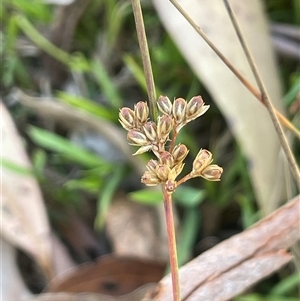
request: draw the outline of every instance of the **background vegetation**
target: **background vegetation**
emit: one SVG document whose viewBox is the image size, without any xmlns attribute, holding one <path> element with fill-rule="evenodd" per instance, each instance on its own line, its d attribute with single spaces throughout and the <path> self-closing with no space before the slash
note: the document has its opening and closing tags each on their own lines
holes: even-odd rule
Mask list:
<svg viewBox="0 0 300 301">
<path fill-rule="evenodd" d="M 42 189 L 49 218 L 53 228 L 64 240 L 76 262 L 83 262 L 111 252 L 110 241 L 106 238 L 105 221 L 110 204 L 116 195 L 125 194 L 133 201 L 156 206 L 162 199 L 156 191 L 145 189 L 140 182 L 137 170 L 112 141 L 80 126 L 76 128 L 68 125 L 69 118 L 59 117 L 55 120 L 48 119 L 16 100 L 16 96 L 20 89 L 30 95 L 43 99 L 50 98 L 65 105 L 90 114 L 101 122 L 108 123 L 118 127 L 118 109 L 123 106 L 132 107 L 133 103 L 147 98 L 140 56 L 130 2 L 113 0 L 93 1 L 81 1 L 78 10 L 65 11 L 52 4 L 36 0 L 3 0 L 1 18 L 3 26 L 1 35 L 3 71 L 1 81 L 2 98 L 12 115 L 25 144 L 33 166 L 32 170 L 27 170 L 11 161 L 3 160 L 3 167 L 19 173 L 33 173 L 37 178 Z M 182 97 L 189 99 L 194 95 L 200 95 L 212 107 L 202 118 L 201 123 L 192 124 L 181 135 L 182 142 L 188 145 L 194 158 L 200 147 L 211 149 L 220 166 L 227 166 L 221 183 L 195 181 L 179 190 L 175 196 L 179 220 L 179 260 L 182 264 L 223 240 L 251 225 L 261 217 L 256 203 L 245 160 L 237 144 L 227 128 L 224 118 L 211 97 L 190 69 L 163 27 L 151 3 L 145 1 L 143 8 L 157 91 L 170 97 Z M 298 296 L 297 281 L 292 266 L 288 267 L 258 284 L 249 295 L 239 300 L 290 300 Z M 285 93 L 283 101 L 290 118 L 299 127 L 299 87 L 300 79 L 298 59 L 278 54 L 278 62 Z M 70 211 L 75 212 L 98 237 L 101 242 L 101 248 L 93 249 L 83 255 L 68 242 L 62 229 Z M 286 1 L 264 0 L 270 22 L 300 25 L 300 1 Z M 36 285 L 29 281 L 30 290 L 40 293 L 44 284 Z M 221 142 L 226 143 L 226 153 L 218 153 L 218 147 Z M 20 255 L 20 263 L 27 261 Z M 299 150 L 299 141 L 293 147 Z M 208 221 L 213 214 L 216 220 Z"/>
</svg>

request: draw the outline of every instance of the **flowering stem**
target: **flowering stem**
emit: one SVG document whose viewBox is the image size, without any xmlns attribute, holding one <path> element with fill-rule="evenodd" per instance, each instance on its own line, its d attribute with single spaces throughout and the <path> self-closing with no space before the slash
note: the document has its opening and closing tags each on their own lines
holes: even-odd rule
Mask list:
<svg viewBox="0 0 300 301">
<path fill-rule="evenodd" d="M 140 48 L 144 70 L 146 82 L 149 101 L 150 117 L 151 115 L 152 120 L 156 120 L 158 114 L 156 102 L 156 93 L 155 86 L 152 69 L 149 51 L 146 34 L 144 25 L 142 12 L 140 2 L 140 0 L 131 0 L 134 16 L 136 27 L 137 34 Z"/>
<path fill-rule="evenodd" d="M 176 301 L 180 301 L 180 290 L 179 283 L 178 268 L 178 264 L 176 244 L 175 230 L 174 223 L 172 203 L 172 198 L 171 194 L 167 193 L 167 192 L 162 184 L 162 188 L 164 200 L 165 213 L 166 217 L 166 221 L 168 237 L 169 253 L 172 282 L 173 290 L 173 300 Z"/>
</svg>

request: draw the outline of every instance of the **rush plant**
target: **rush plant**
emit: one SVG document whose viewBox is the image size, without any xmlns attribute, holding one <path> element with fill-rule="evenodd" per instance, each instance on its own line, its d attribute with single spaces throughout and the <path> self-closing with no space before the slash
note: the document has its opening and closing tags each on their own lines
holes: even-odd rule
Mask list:
<svg viewBox="0 0 300 301">
<path fill-rule="evenodd" d="M 201 96 L 195 96 L 188 102 L 182 98 L 176 98 L 173 104 L 167 96 L 160 96 L 157 100 L 150 58 L 140 2 L 140 0 L 131 0 L 132 4 L 136 27 L 141 53 L 146 81 L 149 103 L 141 101 L 135 104 L 133 109 L 126 107 L 121 108 L 119 114 L 119 120 L 124 129 L 128 131 L 127 138 L 129 144 L 140 147 L 133 155 L 141 154 L 148 151 L 152 151 L 156 158 L 149 161 L 146 165 L 146 170 L 142 176 L 141 182 L 148 186 L 152 186 L 161 185 L 165 211 L 169 250 L 170 265 L 173 291 L 173 301 L 180 301 L 180 291 L 178 271 L 178 263 L 172 201 L 172 195 L 178 186 L 192 178 L 201 177 L 210 181 L 219 181 L 222 175 L 223 169 L 217 165 L 212 164 L 213 158 L 212 153 L 205 149 L 200 149 L 193 162 L 192 168 L 190 172 L 180 178 L 180 175 L 184 167 L 184 161 L 189 152 L 188 148 L 183 144 L 176 144 L 177 137 L 181 129 L 188 123 L 203 115 L 210 108 L 204 102 Z"/>
<path fill-rule="evenodd" d="M 179 301 L 180 297 L 176 243 L 172 206 L 172 194 L 178 186 L 192 178 L 201 177 L 210 181 L 219 181 L 221 177 L 223 170 L 219 165 L 212 164 L 213 160 L 212 153 L 205 149 L 200 149 L 193 162 L 192 168 L 190 172 L 184 176 L 180 177 L 184 167 L 184 161 L 189 152 L 187 146 L 183 144 L 176 144 L 176 139 L 181 129 L 188 123 L 203 115 L 210 108 L 203 101 L 201 96 L 195 96 L 188 102 L 182 98 L 176 98 L 173 104 L 167 96 L 160 96 L 157 101 L 158 109 L 160 113 L 156 120 L 149 120 L 149 110 L 147 102 L 140 101 L 136 104 L 133 109 L 126 107 L 121 108 L 119 114 L 119 120 L 124 129 L 128 131 L 127 138 L 129 144 L 140 147 L 133 155 L 141 154 L 148 151 L 152 151 L 156 158 L 149 161 L 146 166 L 146 170 L 142 176 L 141 182 L 148 186 L 155 186 L 160 184 L 162 188 L 166 217 L 170 258 L 170 263 L 172 278 L 174 300 Z"/>
</svg>

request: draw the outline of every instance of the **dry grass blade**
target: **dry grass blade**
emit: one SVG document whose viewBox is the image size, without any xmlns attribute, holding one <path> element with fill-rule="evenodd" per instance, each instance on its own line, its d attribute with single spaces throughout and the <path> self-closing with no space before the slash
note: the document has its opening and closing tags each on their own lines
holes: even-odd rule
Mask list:
<svg viewBox="0 0 300 301">
<path fill-rule="evenodd" d="M 287 139 L 281 127 L 277 117 L 275 109 L 265 87 L 249 49 L 237 22 L 237 21 L 229 3 L 227 0 L 223 0 L 224 3 L 238 37 L 254 76 L 257 84 L 259 88 L 261 96 L 261 101 L 266 107 L 268 111 L 279 139 L 281 145 L 283 149 L 290 166 L 292 173 L 297 184 L 300 186 L 300 172 L 297 165 L 296 161 L 288 144 Z"/>
<path fill-rule="evenodd" d="M 293 258 L 286 250 L 296 242 L 300 238 L 299 227 L 299 223 L 300 213 L 299 209 L 300 203 L 300 194 L 288 203 L 269 215 L 253 226 L 241 233 L 230 238 L 196 258 L 184 266 L 179 271 L 179 275 L 181 283 L 181 288 L 182 300 L 190 301 L 193 300 L 228 300 L 241 293 L 254 284 L 263 278 L 277 270 Z M 161 300 L 166 301 L 171 300 L 171 295 L 172 289 L 170 276 L 166 276 L 160 283 L 155 301 Z"/>
<path fill-rule="evenodd" d="M 209 46 L 226 65 L 235 75 L 252 94 L 261 102 L 265 105 L 261 94 L 244 76 L 240 73 L 222 53 L 209 39 L 206 35 L 202 30 L 185 11 L 176 0 L 170 0 L 170 1 L 195 30 L 203 39 Z M 300 131 L 287 119 L 278 111 L 275 108 L 275 112 L 279 121 L 297 137 L 300 138 Z"/>
</svg>

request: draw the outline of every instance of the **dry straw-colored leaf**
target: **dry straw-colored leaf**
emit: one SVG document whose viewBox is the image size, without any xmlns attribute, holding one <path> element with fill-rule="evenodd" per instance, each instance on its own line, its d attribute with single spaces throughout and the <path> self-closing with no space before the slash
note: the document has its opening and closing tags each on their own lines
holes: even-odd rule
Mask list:
<svg viewBox="0 0 300 301">
<path fill-rule="evenodd" d="M 265 215 L 275 209 L 284 195 L 283 191 L 285 187 L 283 163 L 283 157 L 280 153 L 280 147 L 279 142 L 267 111 L 246 89 L 202 39 L 169 1 L 153 0 L 162 22 L 194 72 L 206 87 L 221 110 L 247 158 L 250 173 L 258 202 Z M 267 19 L 264 13 L 262 4 L 260 0 L 248 1 L 230 0 L 231 4 L 243 33 L 245 39 L 250 48 L 266 87 L 274 105 L 278 110 L 282 110 L 280 82 L 276 68 L 274 55 L 268 29 Z M 202 29 L 216 46 L 237 69 L 256 86 L 253 76 L 222 1 L 198 0 L 180 1 L 180 4 L 189 15 Z M 276 193 L 273 192 L 276 186 Z"/>
<path fill-rule="evenodd" d="M 2 300 L 8 301 L 21 300 L 22 297 L 29 296 L 30 294 L 27 288 L 26 288 L 20 275 L 16 261 L 16 252 L 15 248 L 2 238 L 0 236 L 1 256 L 1 275 L 4 275 L 0 279 L 1 294 L 0 295 Z M 11 284 L 13 279 L 13 285 Z"/>
<path fill-rule="evenodd" d="M 2 167 L 2 177 L 1 210 L 2 221 L 1 224 L 1 235 L 9 242 L 13 245 L 22 249 L 31 255 L 44 271 L 47 276 L 51 277 L 53 273 L 52 257 L 50 229 L 44 204 L 40 189 L 36 180 L 32 175 L 19 173 L 6 167 Z M 2 160 L 9 162 L 26 169 L 31 170 L 31 165 L 24 148 L 24 145 L 5 106 L 1 102 L 0 107 L 1 111 L 0 126 L 2 134 Z"/>
</svg>

